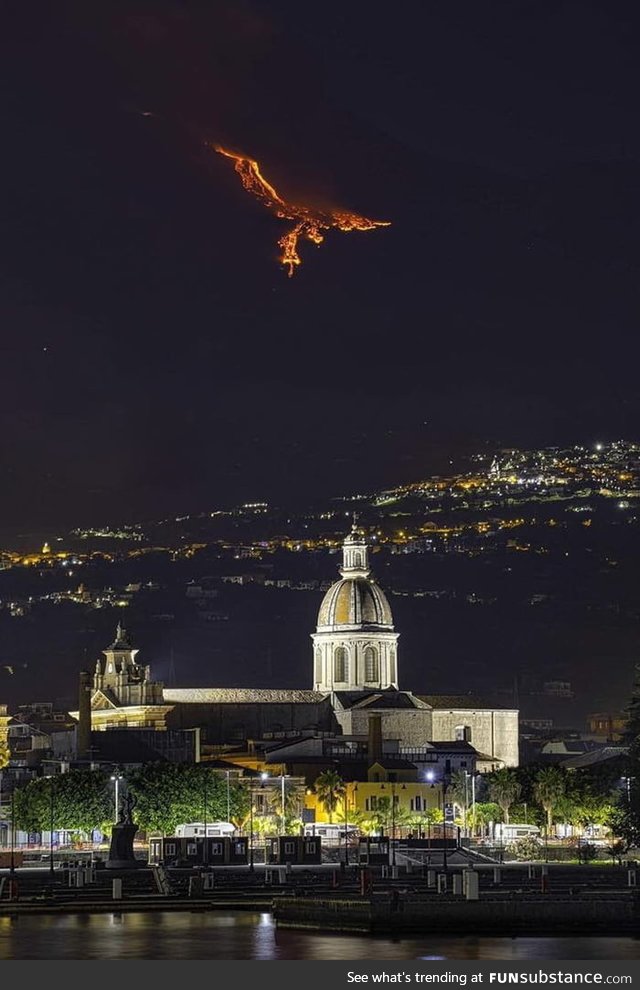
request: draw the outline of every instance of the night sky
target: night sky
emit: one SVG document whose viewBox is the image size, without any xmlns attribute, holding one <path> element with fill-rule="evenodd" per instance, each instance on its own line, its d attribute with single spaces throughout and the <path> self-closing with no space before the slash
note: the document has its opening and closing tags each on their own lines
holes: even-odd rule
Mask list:
<svg viewBox="0 0 640 990">
<path fill-rule="evenodd" d="M 547 444 L 640 436 L 638 377 L 640 82 L 637 4 L 555 0 L 374 4 L 359 2 L 164 2 L 25 4 L 6 2 L 1 19 L 2 207 L 0 282 L 0 517 L 3 529 L 127 521 L 241 501 L 339 494 L 418 478 L 482 444 Z M 229 163 L 206 149 L 206 141 L 226 142 L 259 160 L 268 179 L 288 197 L 321 207 L 340 206 L 392 224 L 370 233 L 329 233 L 322 247 L 302 244 L 303 265 L 290 280 L 277 261 L 276 241 L 286 226 L 243 190 Z"/>
</svg>

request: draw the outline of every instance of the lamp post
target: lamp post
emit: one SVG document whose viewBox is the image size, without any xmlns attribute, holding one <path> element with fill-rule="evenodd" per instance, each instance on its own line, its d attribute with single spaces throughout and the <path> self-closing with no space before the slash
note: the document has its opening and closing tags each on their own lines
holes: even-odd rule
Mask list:
<svg viewBox="0 0 640 990">
<path fill-rule="evenodd" d="M 118 823 L 120 817 L 119 808 L 119 783 L 124 777 L 120 774 L 113 774 L 110 778 L 114 783 L 114 824 Z"/>
<path fill-rule="evenodd" d="M 391 785 L 391 800 L 392 822 L 392 837 L 391 841 L 392 845 L 392 866 L 395 870 L 396 864 L 396 799 L 395 790 L 396 774 L 394 772 L 389 774 L 389 777 Z"/>
<path fill-rule="evenodd" d="M 227 808 L 227 822 L 230 822 L 230 770 L 226 769 L 226 786 Z"/>
<path fill-rule="evenodd" d="M 475 833 L 476 827 L 476 777 L 477 771 L 472 772 L 472 829 Z"/>
<path fill-rule="evenodd" d="M 204 827 L 203 846 L 203 863 L 206 864 L 208 860 L 207 825 L 207 796 L 208 798 L 207 789 L 207 770 L 204 771 L 203 786 L 203 823 Z"/>
<path fill-rule="evenodd" d="M 349 864 L 348 839 L 349 839 L 348 812 L 348 786 L 345 790 L 344 799 L 345 816 L 344 828 L 345 850 L 344 862 L 346 868 Z"/>
<path fill-rule="evenodd" d="M 254 859 L 253 836 L 253 782 L 252 778 L 249 778 L 250 808 L 250 826 L 249 849 L 249 868 L 251 872 L 254 872 Z"/>
<path fill-rule="evenodd" d="M 450 776 L 445 772 L 442 777 L 442 785 L 443 819 L 443 868 L 445 873 L 448 872 L 447 841 L 447 811 L 446 796 L 448 788 L 450 784 Z"/>
<path fill-rule="evenodd" d="M 15 858 L 14 854 L 15 840 L 15 807 L 14 803 L 15 781 L 12 781 L 11 798 L 11 834 L 10 857 L 10 875 L 13 876 L 15 871 Z"/>
<path fill-rule="evenodd" d="M 463 832 L 465 837 L 467 837 L 467 816 L 468 794 L 468 781 L 469 773 L 465 769 L 464 774 L 464 797 L 463 820 Z"/>
<path fill-rule="evenodd" d="M 281 776 L 281 827 L 282 829 L 281 834 L 284 835 L 286 830 L 285 813 L 285 777 L 284 772 Z"/>
<path fill-rule="evenodd" d="M 49 854 L 49 868 L 50 876 L 53 880 L 54 874 L 54 845 L 53 840 L 54 818 L 54 778 L 53 775 L 49 777 L 50 783 L 50 838 L 49 843 L 50 847 Z"/>
</svg>

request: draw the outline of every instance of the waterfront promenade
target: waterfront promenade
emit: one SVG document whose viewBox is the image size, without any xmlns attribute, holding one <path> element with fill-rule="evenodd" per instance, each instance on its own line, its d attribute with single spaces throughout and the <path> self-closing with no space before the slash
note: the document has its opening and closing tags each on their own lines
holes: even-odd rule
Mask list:
<svg viewBox="0 0 640 990">
<path fill-rule="evenodd" d="M 478 900 L 468 900 L 461 890 L 462 867 L 454 865 L 446 873 L 446 890 L 442 871 L 398 872 L 398 877 L 383 876 L 381 868 L 364 875 L 358 867 L 336 868 L 332 866 L 283 869 L 222 868 L 208 871 L 168 870 L 144 867 L 133 871 L 86 870 L 78 881 L 79 869 L 23 868 L 11 877 L 8 871 L 0 871 L 0 916 L 72 913 L 241 910 L 270 912 L 278 928 L 325 932 L 396 933 L 436 932 L 440 933 L 570 935 L 640 935 L 640 896 L 635 885 L 635 870 L 624 867 L 597 867 L 550 864 L 546 869 L 515 864 L 501 867 L 478 867 Z"/>
</svg>

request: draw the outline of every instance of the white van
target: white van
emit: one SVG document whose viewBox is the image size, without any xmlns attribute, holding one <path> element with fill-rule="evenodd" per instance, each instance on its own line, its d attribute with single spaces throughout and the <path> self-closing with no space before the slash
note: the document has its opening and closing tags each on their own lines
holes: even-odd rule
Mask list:
<svg viewBox="0 0 640 990">
<path fill-rule="evenodd" d="M 346 837 L 347 841 L 351 841 L 359 836 L 359 829 L 355 826 L 343 824 L 315 823 L 306 823 L 304 826 L 304 836 L 319 836 L 327 842 L 344 842 Z"/>
<path fill-rule="evenodd" d="M 204 837 L 205 833 L 205 824 L 202 822 L 194 822 L 177 825 L 175 831 L 175 837 L 185 837 L 189 838 L 199 836 Z M 206 833 L 207 837 L 231 836 L 235 833 L 236 829 L 232 823 L 221 821 L 206 823 Z"/>
<path fill-rule="evenodd" d="M 539 839 L 541 835 L 541 831 L 538 826 L 530 824 L 516 823 L 512 824 L 496 823 L 494 826 L 494 840 L 503 841 L 512 841 L 526 837 L 531 837 Z"/>
</svg>

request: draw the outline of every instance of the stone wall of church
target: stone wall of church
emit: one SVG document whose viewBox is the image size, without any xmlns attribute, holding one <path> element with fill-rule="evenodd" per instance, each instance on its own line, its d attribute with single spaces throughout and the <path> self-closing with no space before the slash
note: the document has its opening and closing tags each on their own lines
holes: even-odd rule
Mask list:
<svg viewBox="0 0 640 990">
<path fill-rule="evenodd" d="M 369 719 L 371 714 L 380 714 L 382 718 L 382 736 L 386 739 L 399 739 L 401 746 L 412 747 L 422 747 L 430 740 L 432 731 L 431 720 L 432 712 L 428 709 L 406 709 L 381 710 L 376 712 L 369 710 L 352 709 L 342 712 L 336 712 L 336 716 L 342 728 L 342 732 L 347 735 L 356 735 L 367 736 L 369 729 Z"/>
<path fill-rule="evenodd" d="M 493 757 L 509 766 L 519 766 L 519 737 L 518 712 L 514 710 L 489 709 L 476 711 L 463 709 L 454 710 L 432 709 L 432 741 L 447 741 L 465 738 L 480 753 Z M 463 731 L 465 727 L 469 730 L 465 735 Z"/>
<path fill-rule="evenodd" d="M 299 702 L 290 704 L 248 703 L 244 704 L 228 703 L 176 703 L 166 722 L 173 728 L 183 728 L 200 727 L 202 731 L 202 743 L 218 745 L 262 738 L 271 733 L 298 731 L 313 729 L 332 732 L 336 727 L 329 699 L 316 703 Z"/>
</svg>

